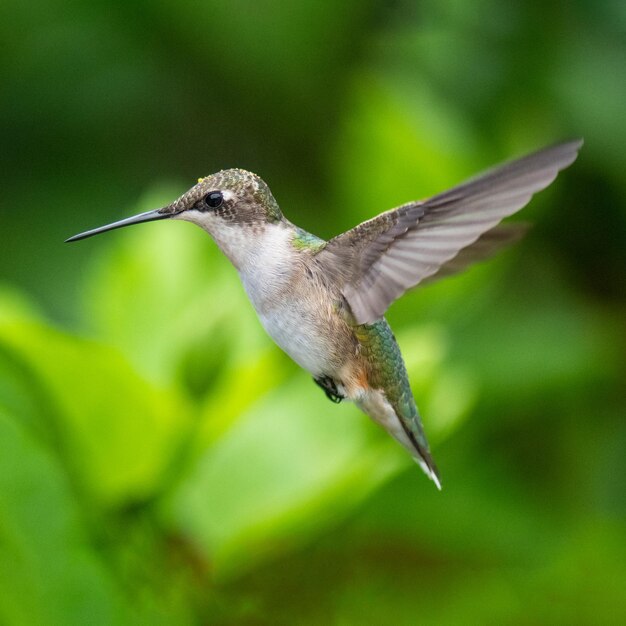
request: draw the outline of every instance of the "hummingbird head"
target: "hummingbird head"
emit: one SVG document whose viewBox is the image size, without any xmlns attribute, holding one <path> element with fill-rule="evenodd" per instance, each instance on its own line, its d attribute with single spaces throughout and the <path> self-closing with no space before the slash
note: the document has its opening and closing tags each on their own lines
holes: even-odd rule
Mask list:
<svg viewBox="0 0 626 626">
<path fill-rule="evenodd" d="M 195 223 L 211 234 L 218 244 L 231 258 L 234 246 L 241 242 L 243 234 L 260 234 L 269 224 L 279 224 L 283 219 L 282 213 L 267 184 L 257 175 L 241 169 L 227 169 L 200 179 L 195 185 L 169 205 L 78 234 L 65 241 L 74 241 L 86 238 L 100 233 L 134 224 L 164 219 L 177 219 Z"/>
<path fill-rule="evenodd" d="M 170 214 L 174 218 L 192 222 L 200 226 L 212 234 L 225 227 L 240 226 L 259 227 L 268 223 L 281 222 L 282 214 L 267 184 L 257 175 L 241 169 L 227 169 L 198 180 L 196 184 L 170 205 L 160 210 Z"/>
</svg>

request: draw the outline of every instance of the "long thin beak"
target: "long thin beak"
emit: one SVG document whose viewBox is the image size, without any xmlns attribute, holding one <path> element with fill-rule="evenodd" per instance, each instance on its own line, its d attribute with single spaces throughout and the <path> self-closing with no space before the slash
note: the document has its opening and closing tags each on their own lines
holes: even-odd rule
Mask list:
<svg viewBox="0 0 626 626">
<path fill-rule="evenodd" d="M 101 233 L 135 224 L 170 218 L 176 213 L 170 212 L 165 212 L 164 209 L 148 211 L 134 216 L 117 221 L 113 223 L 89 230 L 66 239 L 65 242 L 71 242 L 87 238 Z"/>
</svg>

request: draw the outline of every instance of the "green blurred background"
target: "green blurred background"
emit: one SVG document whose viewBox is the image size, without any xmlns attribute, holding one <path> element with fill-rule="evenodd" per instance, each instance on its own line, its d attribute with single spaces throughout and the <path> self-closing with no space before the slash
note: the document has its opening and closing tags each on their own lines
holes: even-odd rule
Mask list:
<svg viewBox="0 0 626 626">
<path fill-rule="evenodd" d="M 0 624 L 626 624 L 626 408 L 625 404 L 626 94 L 626 5 L 614 0 L 510 2 L 487 0 L 241 2 L 8 0 L 0 6 L 1 260 L 0 315 Z M 154 223 L 67 246 L 66 236 L 168 202 L 202 176 L 233 165 L 250 169 L 266 179 L 289 219 L 325 238 L 397 204 L 438 192 L 487 166 L 565 138 L 579 136 L 587 141 L 578 160 L 521 214 L 536 226 L 519 246 L 461 276 L 409 294 L 389 310 L 445 486 L 440 494 L 396 444 L 350 405 L 334 405 L 264 335 L 232 269 L 201 230 L 184 223 Z"/>
</svg>

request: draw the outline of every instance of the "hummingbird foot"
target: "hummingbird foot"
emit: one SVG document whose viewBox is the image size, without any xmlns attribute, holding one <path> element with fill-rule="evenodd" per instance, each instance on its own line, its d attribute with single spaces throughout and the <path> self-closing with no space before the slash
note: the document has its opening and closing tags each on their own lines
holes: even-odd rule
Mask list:
<svg viewBox="0 0 626 626">
<path fill-rule="evenodd" d="M 346 396 L 340 393 L 334 380 L 327 376 L 317 378 L 313 378 L 314 382 L 323 389 L 326 395 L 332 402 L 336 403 L 340 403 Z"/>
</svg>

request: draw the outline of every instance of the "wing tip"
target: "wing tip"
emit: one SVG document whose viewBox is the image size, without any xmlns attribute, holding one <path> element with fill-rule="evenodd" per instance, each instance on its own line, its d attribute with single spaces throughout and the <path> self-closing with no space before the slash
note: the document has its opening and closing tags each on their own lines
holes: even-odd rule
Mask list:
<svg viewBox="0 0 626 626">
<path fill-rule="evenodd" d="M 562 142 L 562 145 L 571 146 L 574 150 L 578 151 L 583 146 L 585 141 L 583 137 L 576 137 L 578 138 L 573 138 Z"/>
<path fill-rule="evenodd" d="M 584 138 L 577 138 L 562 142 L 553 146 L 553 150 L 561 152 L 562 156 L 557 163 L 558 171 L 562 170 L 572 164 L 576 159 L 580 150 L 584 144 Z"/>
</svg>

